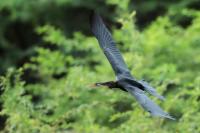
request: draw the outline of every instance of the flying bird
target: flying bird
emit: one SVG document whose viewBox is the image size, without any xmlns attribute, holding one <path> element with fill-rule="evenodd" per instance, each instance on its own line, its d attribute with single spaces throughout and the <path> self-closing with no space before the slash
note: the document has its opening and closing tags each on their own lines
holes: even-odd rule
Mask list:
<svg viewBox="0 0 200 133">
<path fill-rule="evenodd" d="M 146 92 L 156 97 L 161 100 L 164 100 L 165 98 L 157 93 L 155 89 L 148 84 L 145 80 L 136 80 L 131 74 L 123 58 L 120 53 L 119 49 L 116 46 L 116 44 L 112 37 L 110 32 L 109 31 L 106 27 L 101 17 L 97 13 L 93 13 L 91 16 L 91 20 L 90 20 L 92 32 L 98 41 L 101 48 L 111 65 L 114 72 L 116 76 L 116 81 L 101 82 L 95 83 L 95 86 L 106 86 L 111 89 L 114 88 L 118 88 L 124 91 L 128 92 L 135 97 L 136 101 L 137 100 L 144 110 L 148 111 L 152 116 L 157 116 L 170 119 L 175 120 L 171 115 L 164 111 L 148 97 L 145 93 Z"/>
</svg>

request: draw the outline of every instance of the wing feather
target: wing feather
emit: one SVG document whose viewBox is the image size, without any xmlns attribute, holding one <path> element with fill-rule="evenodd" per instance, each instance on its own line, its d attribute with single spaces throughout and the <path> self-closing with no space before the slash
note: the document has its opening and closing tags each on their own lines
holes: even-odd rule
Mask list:
<svg viewBox="0 0 200 133">
<path fill-rule="evenodd" d="M 111 65 L 118 79 L 119 79 L 125 76 L 128 77 L 126 76 L 133 78 L 131 75 L 129 70 L 123 58 L 120 53 L 119 49 L 116 47 L 116 43 L 115 42 L 112 38 L 111 34 L 108 30 L 104 24 L 102 19 L 101 18 L 98 14 L 93 14 L 91 20 L 91 28 L 93 33 L 97 39 L 100 45 L 100 46 L 104 53 Z"/>
<path fill-rule="evenodd" d="M 147 111 L 153 116 L 157 116 L 170 119 L 173 120 L 175 120 L 175 118 L 173 117 L 168 113 L 164 111 L 156 104 L 148 97 L 145 95 L 143 91 L 138 89 L 134 87 L 131 88 L 133 89 L 126 88 L 126 90 L 132 94 L 136 99 L 142 107 L 143 109 Z"/>
</svg>

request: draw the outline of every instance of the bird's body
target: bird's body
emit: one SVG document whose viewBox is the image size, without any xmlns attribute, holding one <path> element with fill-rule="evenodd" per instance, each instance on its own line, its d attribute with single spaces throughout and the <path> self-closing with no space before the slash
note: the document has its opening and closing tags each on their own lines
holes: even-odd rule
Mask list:
<svg viewBox="0 0 200 133">
<path fill-rule="evenodd" d="M 139 80 L 139 81 L 134 78 L 130 72 L 124 60 L 116 46 L 116 44 L 112 38 L 111 34 L 110 33 L 104 24 L 101 18 L 98 14 L 93 14 L 91 18 L 91 28 L 93 33 L 97 39 L 99 43 L 101 48 L 111 65 L 114 71 L 117 78 L 117 80 L 115 81 L 101 82 L 94 84 L 97 86 L 106 86 L 109 88 L 118 88 L 124 91 L 131 93 L 145 110 L 149 112 L 150 112 L 151 115 L 155 116 L 166 117 L 164 118 L 175 119 L 169 115 L 169 114 L 165 112 L 157 105 L 150 99 L 145 95 L 145 91 L 152 95 L 164 101 L 164 97 L 158 94 L 154 88 L 150 86 L 147 82 L 143 80 Z"/>
<path fill-rule="evenodd" d="M 127 87 L 127 85 L 129 85 L 137 87 L 142 90 L 144 90 L 144 87 L 139 83 L 133 79 L 125 78 L 124 79 L 116 80 L 117 81 L 112 81 L 100 83 L 101 84 L 113 84 L 111 88 L 117 88 L 115 87 L 119 88 L 123 88 L 123 89 Z"/>
<path fill-rule="evenodd" d="M 111 89 L 116 88 L 118 88 L 124 91 L 129 92 L 124 88 L 127 88 L 129 86 L 135 86 L 144 91 L 144 89 L 142 85 L 136 81 L 132 79 L 125 78 L 123 79 L 122 79 L 114 81 L 103 82 L 95 83 L 95 86 L 106 86 Z"/>
</svg>

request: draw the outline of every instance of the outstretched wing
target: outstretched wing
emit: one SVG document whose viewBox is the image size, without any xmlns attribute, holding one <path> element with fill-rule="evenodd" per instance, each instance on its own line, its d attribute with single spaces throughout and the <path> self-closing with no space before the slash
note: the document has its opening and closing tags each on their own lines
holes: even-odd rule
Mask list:
<svg viewBox="0 0 200 133">
<path fill-rule="evenodd" d="M 132 94 L 143 108 L 143 109 L 147 111 L 153 116 L 157 116 L 170 119 L 175 120 L 175 118 L 171 116 L 171 115 L 164 111 L 156 104 L 149 98 L 143 93 L 145 92 L 141 90 L 134 87 L 130 88 L 132 89 L 126 88 L 127 92 L 128 91 Z"/>
<path fill-rule="evenodd" d="M 106 56 L 112 67 L 118 79 L 119 79 L 125 76 L 133 78 L 130 73 L 130 72 L 123 59 L 120 53 L 120 52 L 116 46 L 116 44 L 112 38 L 111 34 L 106 27 L 103 22 L 100 16 L 99 15 L 94 13 L 91 18 L 91 28 L 93 33 L 97 39 L 99 43 L 101 48 Z"/>
</svg>

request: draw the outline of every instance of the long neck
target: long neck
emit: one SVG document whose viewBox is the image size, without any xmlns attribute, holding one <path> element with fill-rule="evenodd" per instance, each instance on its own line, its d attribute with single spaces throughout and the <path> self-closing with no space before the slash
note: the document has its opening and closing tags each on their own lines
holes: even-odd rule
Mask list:
<svg viewBox="0 0 200 133">
<path fill-rule="evenodd" d="M 104 82 L 96 83 L 97 86 L 100 85 L 106 86 L 110 88 L 120 88 L 116 85 L 118 84 L 114 81 L 107 81 L 109 82 Z"/>
<path fill-rule="evenodd" d="M 103 85 L 101 86 L 106 86 L 111 89 L 114 88 L 118 88 L 124 91 L 126 91 L 123 87 L 118 85 L 117 81 L 107 81 L 109 82 L 104 82 L 96 83 L 96 86 Z"/>
</svg>

